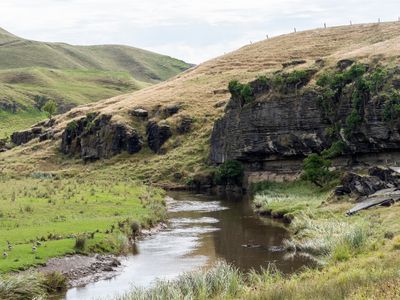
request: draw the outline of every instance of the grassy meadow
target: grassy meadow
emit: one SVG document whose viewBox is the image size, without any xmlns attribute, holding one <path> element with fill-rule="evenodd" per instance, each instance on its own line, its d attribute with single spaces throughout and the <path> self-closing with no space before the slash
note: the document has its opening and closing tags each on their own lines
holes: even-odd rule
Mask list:
<svg viewBox="0 0 400 300">
<path fill-rule="evenodd" d="M 76 237 L 82 235 L 88 236 L 86 252 L 120 252 L 122 245 L 117 245 L 123 238 L 124 231 L 118 226 L 118 222 L 128 221 L 136 221 L 144 227 L 148 227 L 163 219 L 165 210 L 162 190 L 144 186 L 138 182 L 127 180 L 93 180 L 85 178 L 61 178 L 42 173 L 32 174 L 29 178 L 10 178 L 2 177 L 0 181 L 0 189 L 2 193 L 0 197 L 0 252 L 7 252 L 7 257 L 0 258 L 0 272 L 14 271 L 45 262 L 48 258 L 60 256 L 74 252 Z M 32 247 L 38 243 L 42 244 L 33 252 Z M 7 240 L 13 246 L 12 251 L 8 249 Z"/>
</svg>

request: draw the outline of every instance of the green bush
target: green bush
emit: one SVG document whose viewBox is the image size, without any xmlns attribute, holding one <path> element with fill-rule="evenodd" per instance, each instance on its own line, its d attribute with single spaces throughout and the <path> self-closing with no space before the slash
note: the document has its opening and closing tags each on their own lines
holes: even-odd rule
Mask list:
<svg viewBox="0 0 400 300">
<path fill-rule="evenodd" d="M 237 80 L 234 80 L 230 81 L 228 86 L 229 92 L 230 92 L 232 96 L 239 96 L 241 92 L 242 88 L 243 85 L 238 81 Z"/>
<path fill-rule="evenodd" d="M 381 67 L 377 67 L 370 75 L 369 78 L 371 90 L 377 94 L 383 87 L 388 76 L 388 72 L 387 69 Z"/>
<path fill-rule="evenodd" d="M 294 70 L 294 71 L 288 74 L 286 78 L 286 83 L 289 84 L 298 84 L 308 79 L 308 72 L 305 70 Z"/>
<path fill-rule="evenodd" d="M 331 146 L 331 147 L 325 150 L 321 153 L 324 158 L 329 159 L 336 157 L 342 154 L 344 150 L 345 146 L 344 142 L 342 141 L 335 141 Z"/>
<path fill-rule="evenodd" d="M 249 84 L 245 84 L 244 86 L 243 84 L 240 94 L 243 99 L 245 103 L 249 103 L 253 101 L 254 99 L 253 90 Z"/>
<path fill-rule="evenodd" d="M 78 127 L 78 123 L 74 120 L 70 122 L 67 125 L 67 130 L 71 131 L 75 131 Z"/>
<path fill-rule="evenodd" d="M 254 100 L 254 96 L 252 87 L 247 83 L 248 84 L 243 84 L 237 81 L 238 80 L 232 80 L 234 81 L 230 81 L 228 88 L 230 92 L 233 97 L 240 97 L 243 99 L 244 103 L 249 103 L 253 101 Z"/>
<path fill-rule="evenodd" d="M 232 184 L 241 185 L 244 173 L 244 169 L 242 163 L 236 160 L 230 160 L 223 163 L 223 164 L 219 166 L 215 174 L 215 180 L 217 184 L 221 185 Z"/>
<path fill-rule="evenodd" d="M 328 182 L 334 178 L 334 177 L 331 171 L 328 170 L 331 165 L 331 161 L 318 154 L 314 153 L 308 156 L 308 157 L 304 159 L 303 167 L 304 171 L 303 175 L 304 179 L 309 181 L 320 187 L 322 187 L 328 183 Z"/>
<path fill-rule="evenodd" d="M 384 108 L 383 116 L 384 120 L 388 122 L 397 120 L 400 116 L 400 93 L 393 89 L 387 97 L 387 100 L 385 101 Z"/>
<path fill-rule="evenodd" d="M 75 245 L 74 247 L 76 251 L 80 252 L 84 252 L 86 248 L 86 245 L 87 239 L 86 235 L 81 235 L 77 236 L 75 241 Z"/>
</svg>

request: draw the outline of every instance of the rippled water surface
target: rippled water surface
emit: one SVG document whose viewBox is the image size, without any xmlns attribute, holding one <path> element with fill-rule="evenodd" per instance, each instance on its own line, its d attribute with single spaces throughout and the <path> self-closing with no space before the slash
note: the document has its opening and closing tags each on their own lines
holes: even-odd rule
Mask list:
<svg viewBox="0 0 400 300">
<path fill-rule="evenodd" d="M 171 279 L 184 272 L 210 265 L 219 259 L 224 259 L 245 271 L 253 268 L 258 270 L 261 266 L 265 266 L 270 262 L 275 262 L 279 269 L 288 274 L 309 263 L 302 257 L 287 258 L 281 250 L 283 240 L 289 236 L 283 225 L 268 219 L 261 219 L 253 213 L 248 200 L 232 196 L 223 198 L 218 196 L 198 195 L 186 192 L 170 192 L 172 199 L 168 201 L 170 219 L 168 228 L 138 243 L 138 253 L 123 259 L 124 268 L 120 274 L 111 279 L 102 281 L 79 288 L 70 289 L 66 296 L 66 300 L 104 299 L 127 292 L 133 285 L 146 287 L 157 279 Z"/>
</svg>

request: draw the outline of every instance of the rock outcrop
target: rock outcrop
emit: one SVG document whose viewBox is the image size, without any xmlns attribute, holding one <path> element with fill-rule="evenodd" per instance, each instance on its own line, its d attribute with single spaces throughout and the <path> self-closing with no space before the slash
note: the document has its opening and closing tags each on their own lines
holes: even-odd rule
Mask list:
<svg viewBox="0 0 400 300">
<path fill-rule="evenodd" d="M 311 153 L 320 153 L 331 146 L 335 141 L 330 132 L 333 128 L 332 121 L 326 114 L 319 100 L 321 93 L 317 87 L 308 85 L 304 82 L 294 88 L 290 87 L 284 91 L 276 91 L 269 82 L 250 82 L 252 89 L 252 100 L 247 102 L 239 95 L 233 95 L 225 109 L 225 115 L 214 124 L 211 140 L 211 161 L 216 164 L 220 164 L 228 160 L 241 160 L 249 171 L 267 171 L 281 173 L 298 173 L 302 168 L 302 160 Z M 344 145 L 341 155 L 337 160 L 340 164 L 362 163 L 364 159 L 373 161 L 383 157 L 375 154 L 388 153 L 390 157 L 398 158 L 400 151 L 400 122 L 395 120 L 390 122 L 384 119 L 385 102 L 377 97 L 370 97 L 362 103 L 361 121 L 352 131 L 351 136 L 344 136 L 343 131 L 339 131 Z M 335 122 L 342 128 L 346 126 L 350 114 L 355 109 L 351 90 L 355 85 L 351 83 L 346 85 L 335 106 L 331 108 L 335 117 Z"/>
<path fill-rule="evenodd" d="M 368 170 L 369 175 L 362 176 L 352 172 L 347 172 L 342 176 L 341 181 L 342 185 L 337 187 L 335 190 L 335 195 L 340 196 L 344 195 L 367 196 L 371 195 L 381 190 L 386 189 L 396 188 L 400 187 L 400 174 L 397 172 L 389 168 L 373 167 Z"/>
<path fill-rule="evenodd" d="M 136 117 L 142 120 L 146 120 L 148 118 L 148 114 L 149 115 L 147 110 L 140 108 L 138 108 L 133 110 L 129 113 L 132 115 L 135 117 Z"/>
<path fill-rule="evenodd" d="M 110 115 L 102 115 L 90 114 L 80 120 L 69 123 L 62 135 L 61 151 L 65 154 L 70 155 L 77 155 L 86 161 L 91 161 L 105 158 L 109 158 L 126 150 L 130 154 L 136 153 L 140 151 L 143 143 L 141 137 L 136 130 L 126 125 L 113 122 Z"/>
<path fill-rule="evenodd" d="M 148 145 L 151 150 L 156 153 L 159 153 L 163 144 L 172 136 L 172 132 L 170 126 L 167 124 L 162 122 L 158 123 L 154 121 L 150 121 L 147 125 L 147 130 L 146 128 Z"/>
</svg>

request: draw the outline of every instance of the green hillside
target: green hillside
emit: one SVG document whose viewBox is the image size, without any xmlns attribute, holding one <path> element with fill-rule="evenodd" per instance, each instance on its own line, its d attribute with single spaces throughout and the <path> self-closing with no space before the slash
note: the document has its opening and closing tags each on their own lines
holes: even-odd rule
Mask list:
<svg viewBox="0 0 400 300">
<path fill-rule="evenodd" d="M 127 46 L 113 45 L 87 46 L 75 46 L 62 43 L 49 43 L 33 41 L 20 38 L 0 28 L 0 138 L 12 132 L 29 126 L 43 118 L 43 114 L 35 106 L 35 97 L 43 96 L 49 99 L 55 99 L 59 107 L 59 112 L 64 112 L 74 106 L 100 100 L 140 89 L 149 85 L 163 81 L 189 68 L 190 65 L 182 61 L 166 56 Z M 13 120 L 11 127 L 9 120 Z"/>
</svg>

